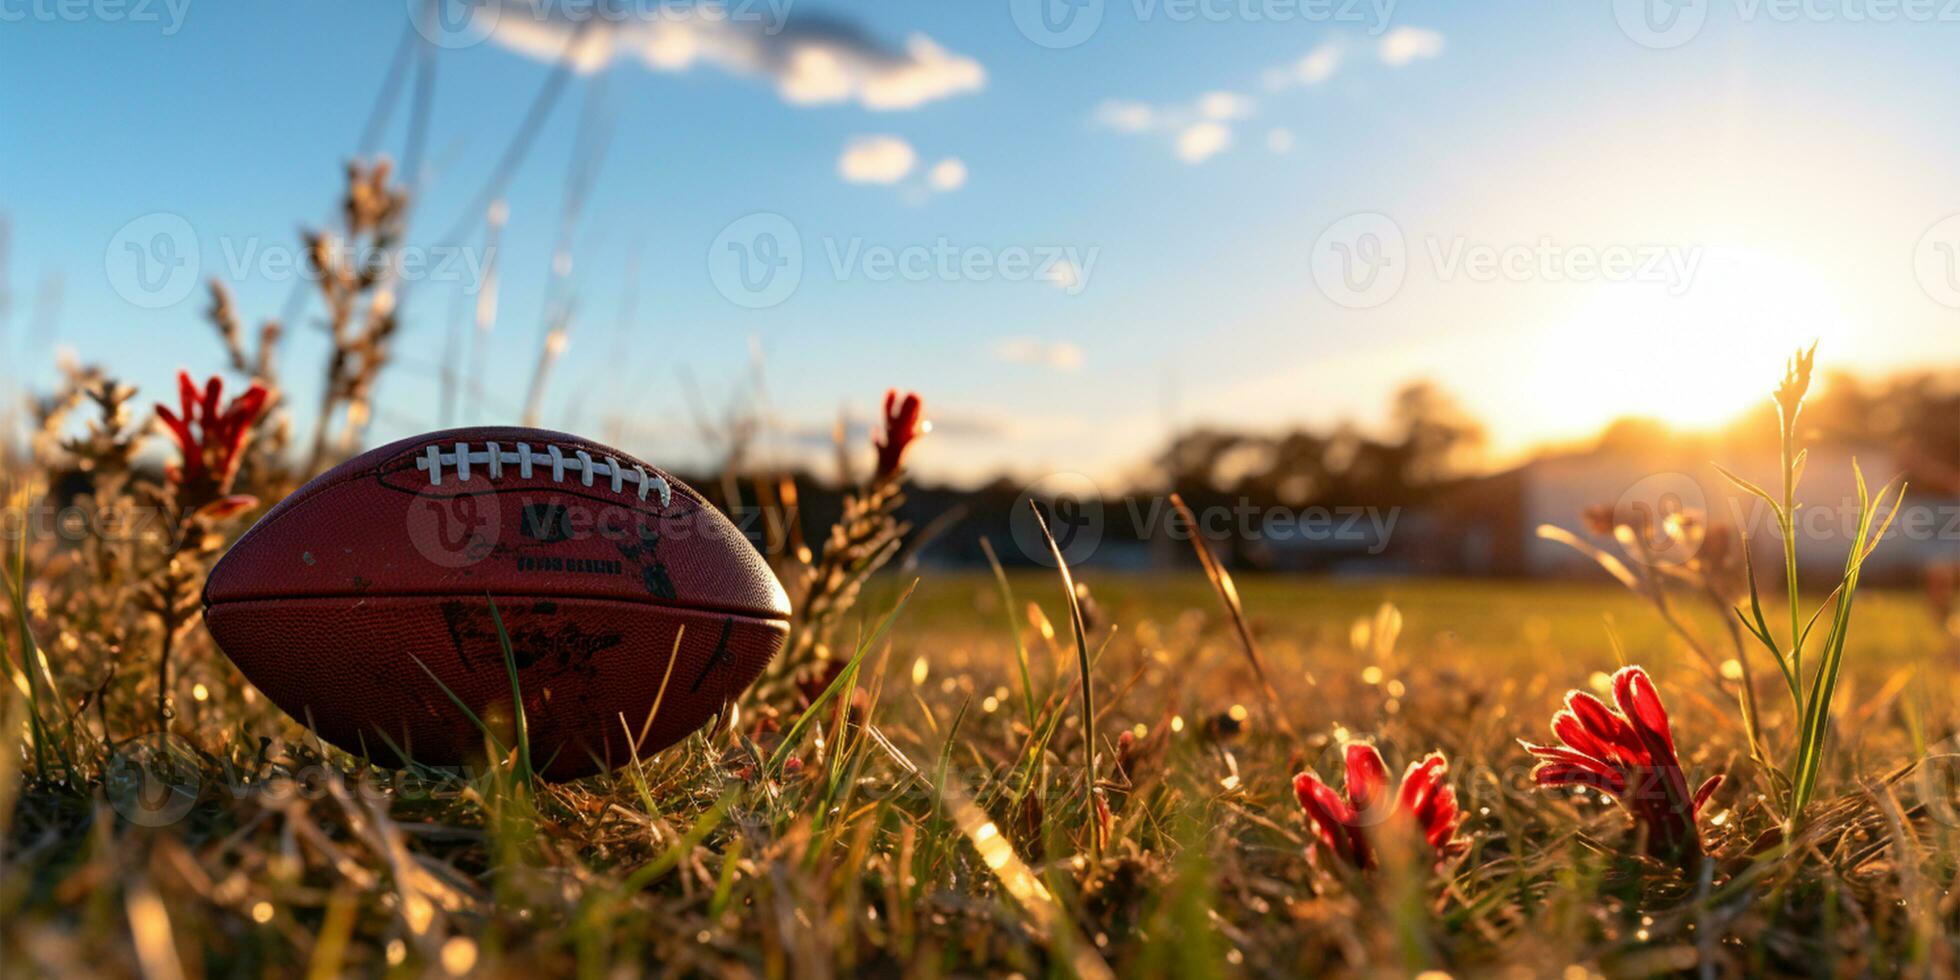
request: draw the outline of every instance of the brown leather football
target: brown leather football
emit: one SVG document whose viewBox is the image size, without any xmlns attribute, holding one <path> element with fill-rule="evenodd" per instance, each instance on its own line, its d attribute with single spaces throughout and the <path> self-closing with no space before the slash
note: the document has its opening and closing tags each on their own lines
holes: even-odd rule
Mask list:
<svg viewBox="0 0 1960 980">
<path fill-rule="evenodd" d="M 323 474 L 279 503 L 238 540 L 210 574 L 204 593 L 205 621 L 217 644 L 264 695 L 331 743 L 387 764 L 400 761 L 394 746 L 419 763 L 454 766 L 482 757 L 484 734 L 450 695 L 508 740 L 512 689 L 492 610 L 493 599 L 514 655 L 533 761 L 547 777 L 562 780 L 609 768 L 666 747 L 708 722 L 755 679 L 787 639 L 788 598 L 763 558 L 724 515 L 675 477 L 614 449 L 564 433 L 517 427 L 475 427 L 430 433 L 374 449 Z"/>
</svg>

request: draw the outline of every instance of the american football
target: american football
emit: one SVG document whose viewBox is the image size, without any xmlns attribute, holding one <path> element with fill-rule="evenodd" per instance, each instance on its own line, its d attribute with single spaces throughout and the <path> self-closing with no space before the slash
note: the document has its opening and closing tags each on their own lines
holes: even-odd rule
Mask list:
<svg viewBox="0 0 1960 980">
<path fill-rule="evenodd" d="M 483 754 L 486 727 L 510 726 L 512 689 L 502 643 L 508 637 L 532 751 L 542 773 L 556 780 L 581 776 L 670 745 L 712 718 L 759 674 L 785 642 L 790 603 L 769 567 L 728 518 L 672 476 L 614 449 L 564 433 L 524 428 L 477 427 L 429 433 L 376 448 L 319 476 L 266 513 L 214 568 L 204 591 L 205 621 L 221 649 L 267 697 L 331 743 L 378 760 L 457 766 Z"/>
</svg>

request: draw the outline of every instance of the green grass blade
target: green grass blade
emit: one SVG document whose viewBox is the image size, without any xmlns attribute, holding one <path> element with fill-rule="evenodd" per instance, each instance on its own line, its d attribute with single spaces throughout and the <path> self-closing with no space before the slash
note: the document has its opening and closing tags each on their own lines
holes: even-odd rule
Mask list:
<svg viewBox="0 0 1960 980">
<path fill-rule="evenodd" d="M 610 898 L 623 898 L 636 893 L 678 866 L 682 859 L 692 852 L 723 820 L 744 788 L 738 785 L 729 789 L 709 808 L 701 814 L 685 834 L 657 858 L 629 874 Z"/>
<path fill-rule="evenodd" d="M 1058 567 L 1071 617 L 1071 629 L 1077 651 L 1081 698 L 1080 712 L 1084 743 L 1085 822 L 1088 827 L 1092 854 L 1099 857 L 1102 849 L 1102 831 L 1096 803 L 1098 799 L 1096 722 L 1091 655 L 1087 645 L 1087 629 L 1071 572 L 1036 502 L 1031 500 L 1029 504 Z"/>
<path fill-rule="evenodd" d="M 501 755 L 505 750 L 503 745 L 496 735 L 466 703 L 458 696 L 418 657 L 413 654 L 409 654 L 410 659 L 416 663 L 449 699 L 490 742 Z"/>
<path fill-rule="evenodd" d="M 1744 491 L 1760 498 L 1772 508 L 1773 513 L 1781 519 L 1783 512 L 1782 504 L 1765 489 L 1718 464 L 1710 463 L 1714 468 L 1732 483 Z"/>
<path fill-rule="evenodd" d="M 1037 709 L 1033 694 L 1027 650 L 1019 624 L 1015 618 L 1015 602 L 1007 576 L 989 540 L 983 536 L 980 541 L 981 548 L 987 559 L 998 584 L 1010 634 L 1013 639 L 1027 718 L 1031 730 L 1035 726 Z"/>
<path fill-rule="evenodd" d="M 508 634 L 494 599 L 486 594 L 499 643 L 511 691 L 514 732 L 520 770 L 519 777 L 525 781 L 532 779 L 534 772 L 525 711 L 514 653 Z"/>
<path fill-rule="evenodd" d="M 782 767 L 800 741 L 807 727 L 819 716 L 824 705 L 842 689 L 848 678 L 854 678 L 854 672 L 871 649 L 887 632 L 909 601 L 920 581 L 915 578 L 893 607 L 870 634 L 861 641 L 843 671 L 816 697 L 791 727 L 769 760 L 769 768 L 772 774 L 779 774 Z"/>
<path fill-rule="evenodd" d="M 1886 520 L 1873 532 L 1873 521 L 1891 493 L 1890 485 L 1882 489 L 1875 500 L 1871 497 L 1863 475 L 1854 460 L 1853 467 L 1859 498 L 1859 517 L 1856 536 L 1847 559 L 1843 580 L 1837 592 L 1832 622 L 1802 716 L 1798 764 L 1794 776 L 1791 818 L 1796 821 L 1814 794 L 1824 764 L 1826 743 L 1830 732 L 1830 710 L 1842 668 L 1850 621 L 1863 564 L 1888 529 L 1904 498 L 1905 487 L 1901 485 Z"/>
</svg>

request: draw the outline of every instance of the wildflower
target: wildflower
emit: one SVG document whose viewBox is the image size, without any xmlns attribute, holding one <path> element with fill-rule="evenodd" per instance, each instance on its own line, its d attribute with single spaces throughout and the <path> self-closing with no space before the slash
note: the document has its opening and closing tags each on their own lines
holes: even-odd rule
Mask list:
<svg viewBox="0 0 1960 980">
<path fill-rule="evenodd" d="M 1690 796 L 1671 733 L 1668 715 L 1648 674 L 1639 666 L 1628 666 L 1612 676 L 1612 689 L 1617 711 L 1590 694 L 1576 690 L 1567 694 L 1566 707 L 1555 715 L 1551 726 L 1561 745 L 1521 744 L 1541 760 L 1533 771 L 1533 780 L 1540 786 L 1589 786 L 1619 799 L 1646 837 L 1648 854 L 1693 866 L 1704 854 L 1695 819 L 1701 807 L 1723 780 L 1720 775 L 1709 778 Z"/>
<path fill-rule="evenodd" d="M 181 465 L 168 467 L 165 474 L 178 492 L 180 502 L 189 510 L 220 503 L 230 513 L 240 509 L 228 496 L 253 425 L 265 407 L 270 392 L 257 382 L 221 409 L 222 381 L 217 375 L 210 378 L 200 392 L 186 371 L 178 376 L 181 407 L 180 414 L 159 403 L 155 410 L 176 441 L 182 457 Z"/>
<path fill-rule="evenodd" d="M 1368 824 L 1416 831 L 1440 857 L 1451 857 L 1467 849 L 1468 843 L 1456 835 L 1461 815 L 1453 788 L 1447 783 L 1448 760 L 1438 751 L 1408 766 L 1391 803 L 1388 769 L 1374 745 L 1352 741 L 1345 746 L 1345 798 L 1323 783 L 1310 769 L 1294 777 L 1294 792 L 1325 849 L 1355 868 L 1370 869 L 1377 865 L 1375 845 Z"/>
<path fill-rule="evenodd" d="M 874 484 L 894 479 L 902 467 L 904 455 L 909 447 L 930 426 L 922 420 L 922 403 L 917 393 L 906 393 L 901 402 L 897 389 L 887 391 L 884 403 L 885 433 L 876 443 L 878 458 Z"/>
</svg>

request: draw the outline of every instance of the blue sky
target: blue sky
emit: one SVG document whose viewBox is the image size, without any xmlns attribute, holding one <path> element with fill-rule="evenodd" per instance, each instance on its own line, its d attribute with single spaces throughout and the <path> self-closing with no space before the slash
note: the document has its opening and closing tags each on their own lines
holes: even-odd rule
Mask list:
<svg viewBox="0 0 1960 980">
<path fill-rule="evenodd" d="M 718 406 L 762 363 L 776 453 L 896 384 L 925 392 L 941 428 L 918 462 L 948 475 L 1074 469 L 1109 477 L 1133 471 L 1173 425 L 1209 421 L 1255 426 L 1375 419 L 1399 381 L 1431 376 L 1490 424 L 1500 453 L 1581 434 L 1623 412 L 1713 423 L 1768 389 L 1789 346 L 1819 335 L 1826 365 L 1879 370 L 1960 360 L 1960 183 L 1960 79 L 1951 66 L 1960 30 L 1938 7 L 1876 1 L 1650 0 L 1696 29 L 1662 37 L 1624 19 L 1648 0 L 1469 5 L 1403 0 L 1386 17 L 1277 0 L 1082 0 L 1101 20 L 1077 45 L 1049 48 L 1016 24 L 1017 0 L 921 3 L 789 1 L 787 46 L 704 26 L 642 0 L 671 30 L 628 25 L 583 64 L 506 193 L 500 299 L 478 421 L 514 420 L 538 353 L 553 254 L 582 113 L 609 120 L 609 140 L 569 249 L 574 313 L 542 421 L 597 432 L 625 418 L 632 448 L 658 460 L 699 455 L 687 390 Z M 128 233 L 174 216 L 196 237 L 199 273 L 225 277 L 248 320 L 277 314 L 294 288 L 290 274 L 239 261 L 291 250 L 297 228 L 325 221 L 413 9 L 401 0 L 292 4 L 0 1 L 0 209 L 9 225 L 7 357 L 13 380 L 45 385 L 64 347 L 158 393 L 178 366 L 209 373 L 222 362 L 198 291 L 172 304 L 126 298 Z M 563 45 L 562 23 L 506 13 L 484 42 L 438 49 L 423 196 L 409 238 L 425 249 L 463 219 Z M 436 426 L 436 376 L 462 282 L 429 282 L 408 292 L 399 366 L 384 382 L 374 439 Z M 801 248 L 800 278 L 788 293 L 726 295 L 731 224 L 742 249 L 786 226 Z M 300 405 L 317 399 L 318 332 L 295 324 L 283 367 Z M 408 110 L 400 107 L 375 149 L 401 154 Z M 1380 257 L 1388 278 L 1343 276 Z"/>
</svg>

